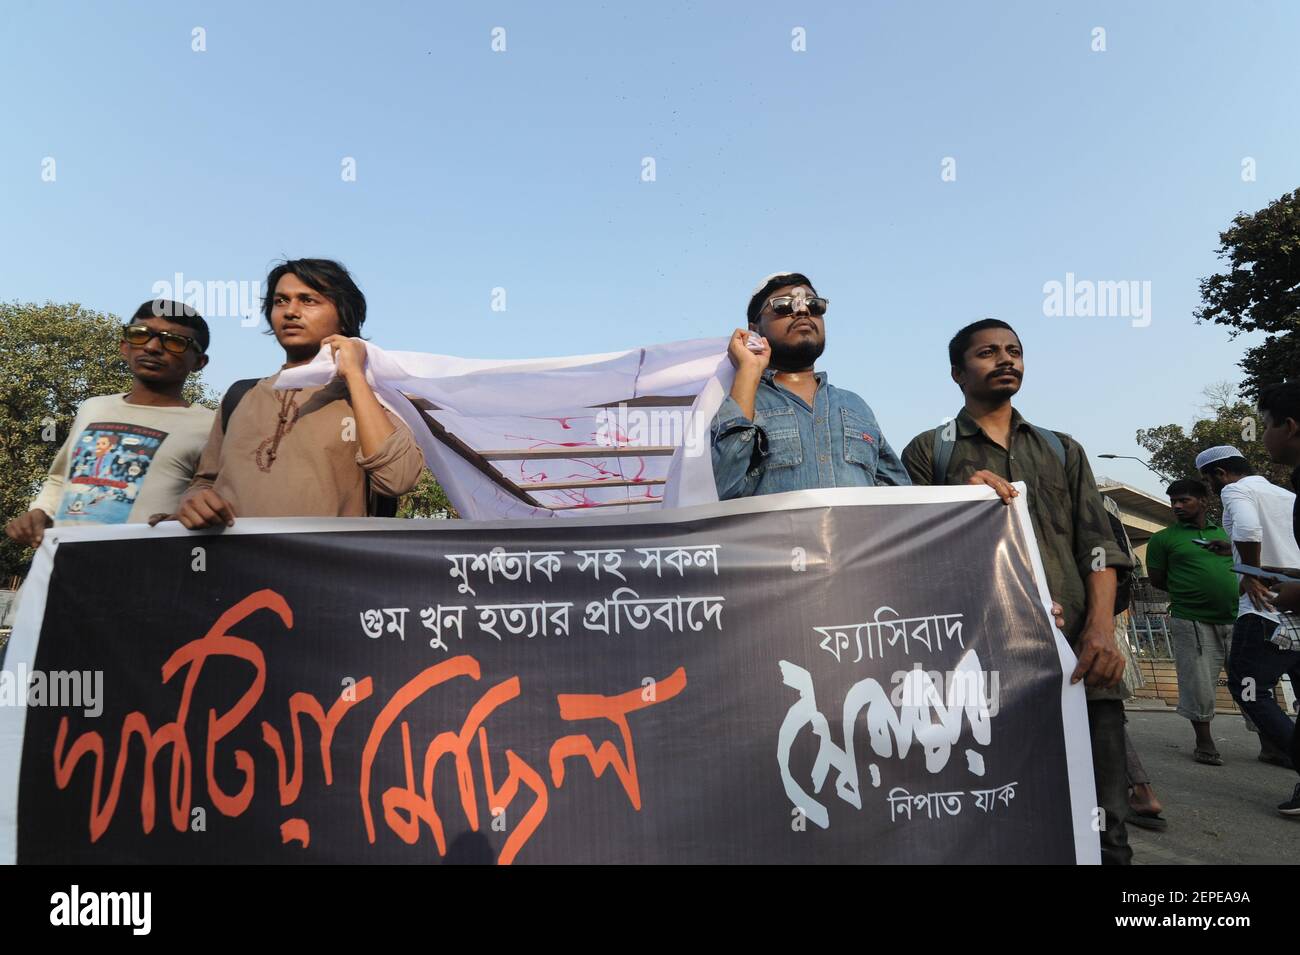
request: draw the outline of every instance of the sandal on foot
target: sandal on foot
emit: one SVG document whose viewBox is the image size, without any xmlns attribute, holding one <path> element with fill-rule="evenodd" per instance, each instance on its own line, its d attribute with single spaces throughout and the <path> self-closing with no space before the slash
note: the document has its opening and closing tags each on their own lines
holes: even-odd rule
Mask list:
<svg viewBox="0 0 1300 955">
<path fill-rule="evenodd" d="M 1194 758 L 1198 763 L 1202 763 L 1207 765 L 1222 766 L 1223 762 L 1221 755 L 1216 751 L 1206 750 L 1197 748 L 1194 752 Z"/>
<path fill-rule="evenodd" d="M 1167 830 L 1168 822 L 1158 812 L 1130 810 L 1126 821 L 1141 828 L 1153 831 L 1163 831 Z"/>
</svg>

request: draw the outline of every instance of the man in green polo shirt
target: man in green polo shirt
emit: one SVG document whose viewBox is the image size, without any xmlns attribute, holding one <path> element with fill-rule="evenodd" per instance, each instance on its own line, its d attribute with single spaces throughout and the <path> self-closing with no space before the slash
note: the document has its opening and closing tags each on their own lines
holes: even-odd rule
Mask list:
<svg viewBox="0 0 1300 955">
<path fill-rule="evenodd" d="M 1178 480 L 1169 485 L 1167 492 L 1177 523 L 1153 535 L 1147 544 L 1146 561 L 1152 585 L 1169 593 L 1171 645 L 1177 672 L 1179 692 L 1178 713 L 1190 721 L 1195 733 L 1194 758 L 1201 763 L 1218 766 L 1223 764 L 1209 728 L 1215 712 L 1216 685 L 1229 647 L 1238 605 L 1238 585 L 1231 558 L 1218 556 L 1197 541 L 1227 540 L 1227 534 L 1207 516 L 1207 490 L 1200 480 Z"/>
</svg>

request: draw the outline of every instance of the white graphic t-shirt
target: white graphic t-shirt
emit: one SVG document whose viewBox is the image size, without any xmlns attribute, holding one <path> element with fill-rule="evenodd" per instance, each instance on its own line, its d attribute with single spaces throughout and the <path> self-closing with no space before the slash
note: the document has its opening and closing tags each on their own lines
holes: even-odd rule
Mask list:
<svg viewBox="0 0 1300 955">
<path fill-rule="evenodd" d="M 90 398 L 79 407 L 68 437 L 55 458 L 48 477 L 32 508 L 43 509 L 57 525 L 141 523 L 154 513 L 173 513 L 191 480 L 212 423 L 214 412 L 201 406 L 179 407 L 157 407 L 128 404 L 122 394 Z"/>
</svg>

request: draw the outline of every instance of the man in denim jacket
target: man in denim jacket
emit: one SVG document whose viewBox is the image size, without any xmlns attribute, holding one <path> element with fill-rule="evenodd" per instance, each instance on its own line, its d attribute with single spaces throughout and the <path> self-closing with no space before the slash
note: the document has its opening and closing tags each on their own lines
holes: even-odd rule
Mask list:
<svg viewBox="0 0 1300 955">
<path fill-rule="evenodd" d="M 801 273 L 777 273 L 767 278 L 752 295 L 747 312 L 749 328 L 734 331 L 728 353 L 737 370 L 734 385 L 711 423 L 712 463 L 719 499 L 815 488 L 911 484 L 901 460 L 886 441 L 871 409 L 859 395 L 830 385 L 824 372 L 814 372 L 814 364 L 825 348 L 824 316 L 828 304 Z M 747 347 L 752 332 L 761 338 L 761 346 Z"/>
</svg>

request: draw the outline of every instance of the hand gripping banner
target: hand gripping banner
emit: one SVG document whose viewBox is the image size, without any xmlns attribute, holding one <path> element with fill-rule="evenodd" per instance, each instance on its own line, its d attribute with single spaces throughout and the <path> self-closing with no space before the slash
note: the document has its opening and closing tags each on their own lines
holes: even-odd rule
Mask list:
<svg viewBox="0 0 1300 955">
<path fill-rule="evenodd" d="M 986 487 L 815 490 L 637 515 L 530 521 L 240 520 L 228 531 L 194 534 L 173 525 L 50 530 L 24 591 L 0 689 L 0 861 L 26 863 L 172 862 L 601 863 L 1095 863 L 1100 859 L 1083 687 L 1067 685 L 1075 658 L 1054 626 L 1023 494 L 1006 507 Z"/>
</svg>

